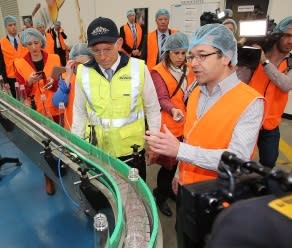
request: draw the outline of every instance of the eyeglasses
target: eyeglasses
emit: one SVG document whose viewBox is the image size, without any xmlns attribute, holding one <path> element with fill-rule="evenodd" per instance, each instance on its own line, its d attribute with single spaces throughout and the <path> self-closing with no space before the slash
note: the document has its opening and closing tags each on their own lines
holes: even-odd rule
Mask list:
<svg viewBox="0 0 292 248">
<path fill-rule="evenodd" d="M 208 57 L 215 54 L 221 54 L 221 52 L 220 51 L 217 51 L 207 54 L 191 55 L 188 55 L 187 58 L 188 61 L 191 62 L 195 59 L 196 60 L 198 61 L 196 62 L 200 62 L 198 63 L 205 61 L 207 57 Z"/>
<path fill-rule="evenodd" d="M 116 42 L 113 47 L 109 48 L 108 48 L 97 50 L 90 49 L 91 53 L 95 56 L 101 56 L 102 54 L 106 56 L 111 54 L 111 53 L 115 48 L 115 46 Z"/>
</svg>

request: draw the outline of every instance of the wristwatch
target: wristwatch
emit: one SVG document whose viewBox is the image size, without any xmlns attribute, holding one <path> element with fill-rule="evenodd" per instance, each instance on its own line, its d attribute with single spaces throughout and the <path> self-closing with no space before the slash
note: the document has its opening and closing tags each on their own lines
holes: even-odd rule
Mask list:
<svg viewBox="0 0 292 248">
<path fill-rule="evenodd" d="M 264 67 L 271 62 L 269 60 L 265 60 L 262 64 L 263 68 Z"/>
</svg>

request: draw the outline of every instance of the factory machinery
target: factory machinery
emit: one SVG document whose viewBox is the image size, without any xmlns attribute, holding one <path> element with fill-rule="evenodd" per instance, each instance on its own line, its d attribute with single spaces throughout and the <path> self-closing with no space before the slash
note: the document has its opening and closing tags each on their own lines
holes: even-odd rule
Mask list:
<svg viewBox="0 0 292 248">
<path fill-rule="evenodd" d="M 69 198 L 90 218 L 95 218 L 94 224 L 97 235 L 95 238 L 97 246 L 102 247 L 163 247 L 162 240 L 162 233 L 155 201 L 150 190 L 144 181 L 139 178 L 133 179 L 129 168 L 126 164 L 93 145 L 71 133 L 49 119 L 0 90 L 0 111 L 1 123 L 6 136 L 51 178 L 54 182 L 59 184 Z M 137 147 L 133 145 L 133 160 L 137 155 Z M 102 212 L 108 213 L 103 216 Z M 106 215 L 106 220 L 102 219 Z"/>
</svg>

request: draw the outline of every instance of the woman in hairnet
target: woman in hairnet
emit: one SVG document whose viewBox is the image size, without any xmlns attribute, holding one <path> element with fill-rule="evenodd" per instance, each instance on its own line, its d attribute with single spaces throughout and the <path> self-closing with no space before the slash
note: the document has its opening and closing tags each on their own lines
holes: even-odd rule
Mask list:
<svg viewBox="0 0 292 248">
<path fill-rule="evenodd" d="M 58 89 L 54 95 L 52 99 L 54 106 L 58 108 L 59 105 L 62 101 L 66 107 L 65 111 L 64 120 L 64 128 L 71 130 L 72 118 L 73 103 L 75 94 L 75 75 L 77 68 L 78 64 L 87 64 L 92 62 L 92 55 L 86 43 L 78 43 L 73 46 L 70 51 L 69 55 L 69 59 L 66 65 L 66 72 L 63 79 L 61 74 L 57 75 L 59 79 L 59 85 Z"/>
<path fill-rule="evenodd" d="M 50 77 L 54 66 L 60 66 L 60 61 L 58 55 L 46 53 L 43 49 L 46 42 L 44 36 L 37 30 L 33 28 L 28 28 L 22 32 L 21 41 L 22 45 L 28 48 L 28 53 L 22 58 L 15 59 L 14 64 L 16 72 L 16 81 L 25 86 L 28 95 L 32 101 L 32 107 L 36 109 L 40 113 L 52 119 L 56 122 L 58 122 L 59 111 L 58 108 L 54 107 L 52 103 L 52 97 L 57 87 L 57 81 L 55 81 Z M 49 195 L 53 195 L 55 191 L 53 181 L 45 174 L 46 184 L 46 190 Z M 33 103 L 33 102 L 35 102 L 35 107 Z"/>
<path fill-rule="evenodd" d="M 169 36 L 164 45 L 164 53 L 162 61 L 152 69 L 151 73 L 157 93 L 161 108 L 162 124 L 166 124 L 167 126 L 178 139 L 182 139 L 186 108 L 184 100 L 187 87 L 194 81 L 194 75 L 191 69 L 186 62 L 186 55 L 188 50 L 189 44 L 187 36 L 180 32 L 178 32 Z M 161 165 L 157 178 L 157 188 L 153 191 L 158 207 L 163 214 L 167 216 L 172 216 L 172 212 L 166 201 L 168 197 L 175 198 L 171 188 L 171 183 L 176 170 L 177 164 L 176 159 L 161 155 L 160 154 L 155 162 Z"/>
</svg>

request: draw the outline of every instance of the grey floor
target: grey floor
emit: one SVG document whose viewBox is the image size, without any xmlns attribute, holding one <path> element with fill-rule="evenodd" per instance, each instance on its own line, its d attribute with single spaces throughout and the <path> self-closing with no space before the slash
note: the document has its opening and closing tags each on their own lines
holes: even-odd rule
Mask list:
<svg viewBox="0 0 292 248">
<path fill-rule="evenodd" d="M 292 170 L 292 131 L 291 133 L 292 127 L 292 120 L 283 119 L 280 128 L 281 133 L 281 137 L 290 147 L 284 147 L 282 152 L 280 148 L 280 153 L 278 161 L 278 164 L 282 166 L 288 167 Z M 175 211 L 176 207 L 174 202 L 169 198 L 168 202 L 172 210 L 173 210 L 174 216 L 170 218 L 165 216 L 159 212 L 160 219 L 162 227 L 163 233 L 163 248 L 177 248 L 176 237 L 176 233 L 174 229 L 175 221 Z M 152 189 L 156 187 L 156 176 L 159 169 L 158 165 L 154 164 L 147 168 L 147 182 L 150 188 Z"/>
</svg>

